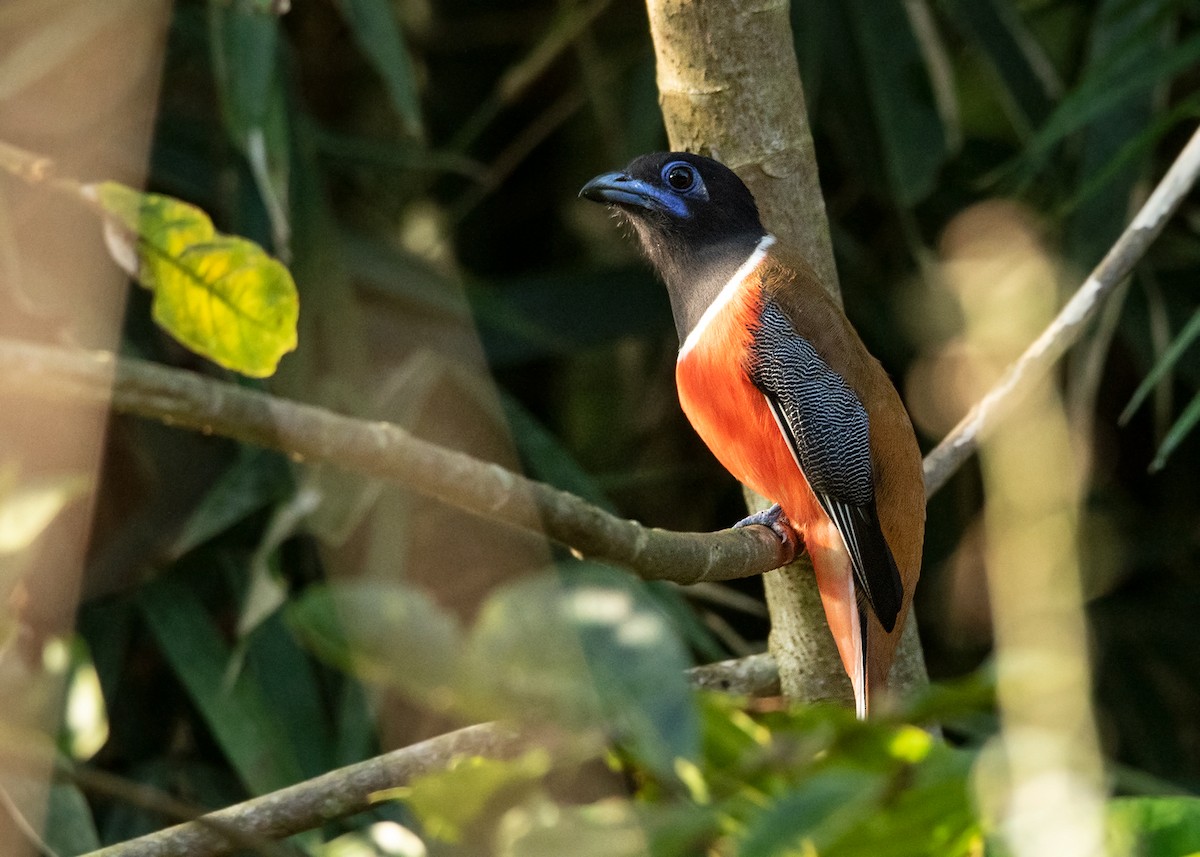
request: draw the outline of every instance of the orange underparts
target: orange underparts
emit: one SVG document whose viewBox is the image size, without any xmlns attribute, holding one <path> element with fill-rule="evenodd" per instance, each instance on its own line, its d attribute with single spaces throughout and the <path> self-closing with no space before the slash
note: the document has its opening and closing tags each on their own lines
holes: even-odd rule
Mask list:
<svg viewBox="0 0 1200 857">
<path fill-rule="evenodd" d="M 840 533 L 820 506 L 779 427 L 763 394 L 751 383 L 747 370 L 752 331 L 764 299 L 758 274 L 753 270 L 721 311 L 714 316 L 690 349 L 680 353 L 676 374 L 680 402 L 693 427 L 728 471 L 744 484 L 770 500 L 779 503 L 812 558 L 825 611 L 847 673 L 853 678 L 861 655 L 850 560 Z"/>
</svg>

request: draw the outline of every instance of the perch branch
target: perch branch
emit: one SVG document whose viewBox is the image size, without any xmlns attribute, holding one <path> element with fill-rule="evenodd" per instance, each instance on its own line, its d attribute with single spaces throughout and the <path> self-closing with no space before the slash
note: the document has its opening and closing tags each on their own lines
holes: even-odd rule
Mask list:
<svg viewBox="0 0 1200 857">
<path fill-rule="evenodd" d="M 752 576 L 789 562 L 792 551 L 767 528 L 758 526 L 712 533 L 681 533 L 652 528 L 612 515 L 571 494 L 422 439 L 391 423 L 358 419 L 173 368 L 103 352 L 74 351 L 0 339 L 0 387 L 36 396 L 62 396 L 109 403 L 114 410 L 283 452 L 295 460 L 327 463 L 371 477 L 392 481 L 463 510 L 535 532 L 541 532 L 584 555 L 625 565 L 647 580 L 667 580 L 687 584 Z"/>
</svg>

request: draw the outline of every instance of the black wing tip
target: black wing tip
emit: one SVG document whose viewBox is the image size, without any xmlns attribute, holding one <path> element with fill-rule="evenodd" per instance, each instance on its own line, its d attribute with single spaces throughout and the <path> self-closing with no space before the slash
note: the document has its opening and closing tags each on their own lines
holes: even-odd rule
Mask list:
<svg viewBox="0 0 1200 857">
<path fill-rule="evenodd" d="M 893 555 L 883 533 L 873 501 L 865 505 L 855 505 L 837 501 L 830 497 L 819 495 L 820 500 L 846 542 L 856 580 L 871 611 L 875 615 L 885 632 L 892 633 L 896 627 L 904 597 L 902 579 Z"/>
<path fill-rule="evenodd" d="M 899 605 L 895 605 L 895 609 L 884 611 L 873 607 L 876 616 L 885 632 L 892 633 L 895 628 L 899 613 Z"/>
<path fill-rule="evenodd" d="M 872 608 L 885 631 L 890 634 L 895 629 L 903 603 L 904 594 L 902 580 L 890 548 L 880 532 L 883 549 L 887 559 L 889 576 L 892 584 L 886 598 L 876 598 L 877 603 L 872 603 Z"/>
</svg>

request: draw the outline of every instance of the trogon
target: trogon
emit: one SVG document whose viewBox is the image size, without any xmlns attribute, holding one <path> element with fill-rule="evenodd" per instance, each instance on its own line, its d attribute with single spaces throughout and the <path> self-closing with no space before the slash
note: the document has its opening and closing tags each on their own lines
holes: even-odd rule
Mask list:
<svg viewBox="0 0 1200 857">
<path fill-rule="evenodd" d="M 872 693 L 884 688 L 919 574 L 926 512 L 921 457 L 909 417 L 892 383 L 807 263 L 764 230 L 752 193 L 732 171 L 709 157 L 673 152 L 638 156 L 625 170 L 596 176 L 581 189 L 581 197 L 610 205 L 632 226 L 648 259 L 666 284 L 681 345 L 675 370 L 679 399 L 687 418 L 721 463 L 740 481 L 777 505 L 740 523 L 770 525 L 783 539 L 799 537 L 810 554 L 829 627 L 854 690 L 858 716 L 866 717 Z"/>
</svg>

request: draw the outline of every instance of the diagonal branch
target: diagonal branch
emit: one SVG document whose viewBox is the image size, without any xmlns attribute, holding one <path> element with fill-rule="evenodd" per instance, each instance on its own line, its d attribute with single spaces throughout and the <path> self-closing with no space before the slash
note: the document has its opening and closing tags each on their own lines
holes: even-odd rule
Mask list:
<svg viewBox="0 0 1200 857">
<path fill-rule="evenodd" d="M 1200 171 L 1200 133 L 1198 129 L 1120 237 L 1051 323 L 1013 364 L 1009 366 L 999 380 L 946 437 L 925 457 L 924 466 L 927 498 L 937 492 L 977 448 L 981 436 L 1001 421 L 1008 408 L 1052 367 L 1079 338 L 1113 290 L 1130 275 L 1195 182 Z"/>
</svg>

